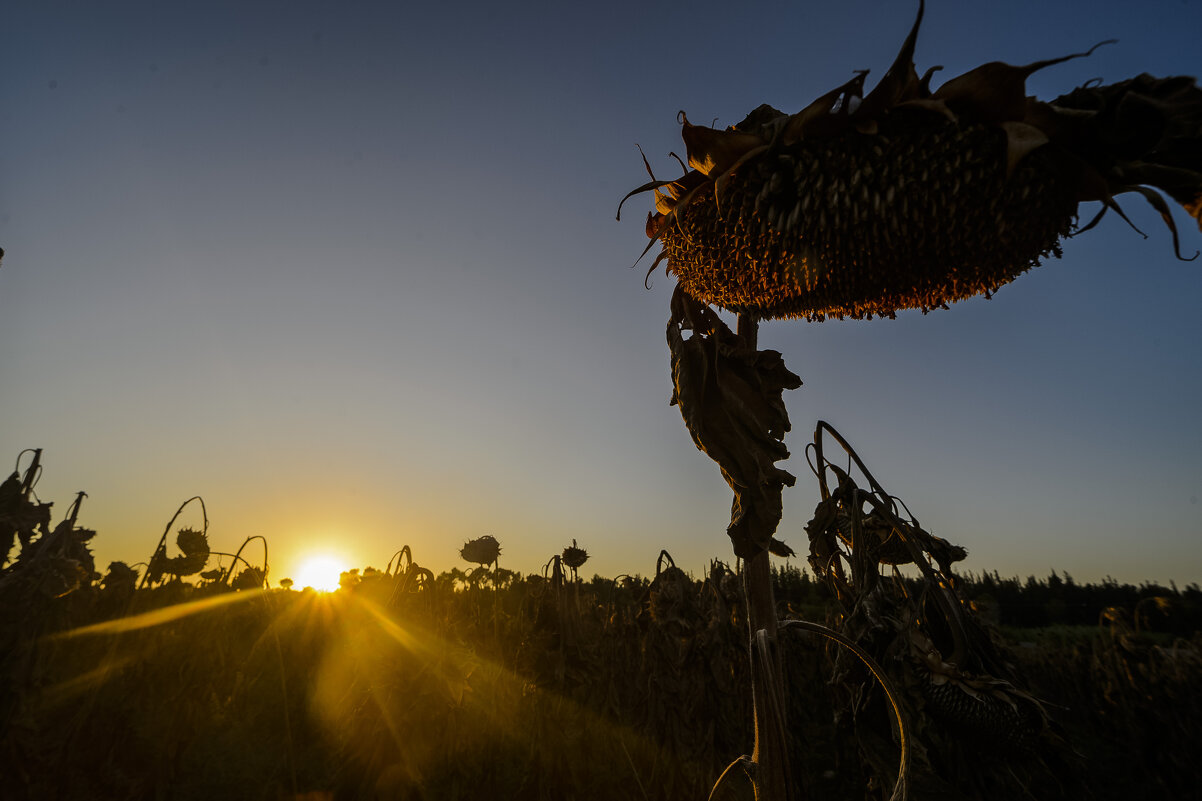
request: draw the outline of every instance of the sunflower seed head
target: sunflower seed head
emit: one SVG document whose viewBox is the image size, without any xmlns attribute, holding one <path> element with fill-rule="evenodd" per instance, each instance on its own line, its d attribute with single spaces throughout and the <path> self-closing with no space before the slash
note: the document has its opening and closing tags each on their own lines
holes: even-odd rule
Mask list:
<svg viewBox="0 0 1202 801">
<path fill-rule="evenodd" d="M 1002 286 L 1055 251 L 1057 240 L 1071 231 L 1077 202 L 1053 161 L 1033 153 L 1006 179 L 1006 140 L 1001 129 L 987 126 L 959 127 L 937 115 L 896 113 L 883 120 L 882 133 L 906 143 L 923 156 L 877 164 L 871 140 L 858 134 L 822 143 L 831 158 L 812 158 L 815 145 L 803 139 L 793 146 L 795 162 L 802 171 L 794 182 L 777 182 L 775 170 L 765 179 L 752 170 L 731 180 L 727 189 L 731 208 L 749 205 L 769 208 L 766 217 L 717 216 L 711 203 L 697 202 L 677 211 L 678 224 L 662 236 L 670 268 L 689 295 L 733 311 L 768 318 L 864 317 L 909 308 L 930 309 Z M 956 172 L 941 167 L 959 158 L 963 166 Z"/>
</svg>

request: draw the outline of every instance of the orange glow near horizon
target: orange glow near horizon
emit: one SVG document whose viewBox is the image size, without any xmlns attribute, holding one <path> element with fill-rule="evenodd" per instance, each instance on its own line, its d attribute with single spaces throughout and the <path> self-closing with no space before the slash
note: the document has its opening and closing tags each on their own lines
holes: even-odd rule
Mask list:
<svg viewBox="0 0 1202 801">
<path fill-rule="evenodd" d="M 295 588 L 302 589 L 309 587 L 318 591 L 331 592 L 339 589 L 340 574 L 350 569 L 349 563 L 342 557 L 327 553 L 309 555 L 303 560 L 293 578 Z"/>
</svg>

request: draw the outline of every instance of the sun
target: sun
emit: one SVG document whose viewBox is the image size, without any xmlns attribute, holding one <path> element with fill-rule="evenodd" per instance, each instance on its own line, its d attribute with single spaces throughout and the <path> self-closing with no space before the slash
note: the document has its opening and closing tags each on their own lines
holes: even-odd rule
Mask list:
<svg viewBox="0 0 1202 801">
<path fill-rule="evenodd" d="M 310 587 L 318 591 L 331 592 L 339 588 L 340 574 L 349 569 L 345 560 L 338 557 L 326 554 L 309 556 L 302 563 L 294 579 L 296 587 L 301 588 Z"/>
</svg>

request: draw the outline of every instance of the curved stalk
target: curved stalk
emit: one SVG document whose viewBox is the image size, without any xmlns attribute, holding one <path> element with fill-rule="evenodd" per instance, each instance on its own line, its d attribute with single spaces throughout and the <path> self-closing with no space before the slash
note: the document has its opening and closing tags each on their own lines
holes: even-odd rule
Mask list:
<svg viewBox="0 0 1202 801">
<path fill-rule="evenodd" d="M 267 577 L 269 569 L 268 554 L 268 546 L 266 538 L 261 535 L 253 535 L 245 540 L 234 556 L 235 560 L 239 559 L 243 550 L 252 540 L 257 539 L 262 540 L 264 553 L 263 580 L 264 586 L 270 586 Z M 228 584 L 233 572 L 231 567 L 225 578 L 224 583 Z M 245 563 L 250 567 L 249 563 L 245 560 L 241 560 Z"/>
<path fill-rule="evenodd" d="M 148 565 L 154 564 L 154 557 L 165 550 L 165 543 L 172 526 L 186 507 L 193 501 L 199 501 L 202 510 L 203 524 L 203 533 L 207 534 L 208 520 L 204 502 L 201 496 L 193 496 L 182 504 L 167 524 Z M 149 568 L 144 574 L 138 588 L 144 588 L 148 580 L 150 572 Z"/>
</svg>

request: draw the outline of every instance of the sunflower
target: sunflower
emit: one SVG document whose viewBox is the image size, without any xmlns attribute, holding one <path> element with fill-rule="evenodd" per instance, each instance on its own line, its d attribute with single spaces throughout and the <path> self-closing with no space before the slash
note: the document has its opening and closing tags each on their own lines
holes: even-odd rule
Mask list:
<svg viewBox="0 0 1202 801">
<path fill-rule="evenodd" d="M 679 180 L 648 182 L 626 196 L 653 190 L 656 210 L 647 217 L 648 248 L 661 241 L 660 257 L 683 290 L 698 300 L 759 319 L 891 316 L 903 308 L 928 310 L 979 294 L 987 295 L 1050 256 L 1059 256 L 1061 239 L 1091 228 L 1108 209 L 1123 214 L 1114 196 L 1135 191 L 1155 207 L 1171 230 L 1176 248 L 1178 235 L 1163 193 L 1182 205 L 1202 230 L 1202 92 L 1190 77 L 1155 78 L 1146 74 L 1112 85 L 1086 85 L 1047 103 L 1026 95 L 1025 79 L 1040 69 L 1089 54 L 1096 49 L 1017 67 L 992 61 L 931 89 L 932 68 L 920 77 L 912 60 L 924 9 L 921 1 L 917 18 L 891 68 L 871 92 L 864 92 L 866 71 L 790 115 L 763 104 L 726 131 L 695 125 L 679 114 L 689 167 Z M 1103 210 L 1088 224 L 1077 227 L 1078 203 L 1100 200 Z"/>
<path fill-rule="evenodd" d="M 493 535 L 482 535 L 484 536 L 467 541 L 460 550 L 460 556 L 466 561 L 485 566 L 496 563 L 502 550 L 498 541 Z"/>
</svg>

